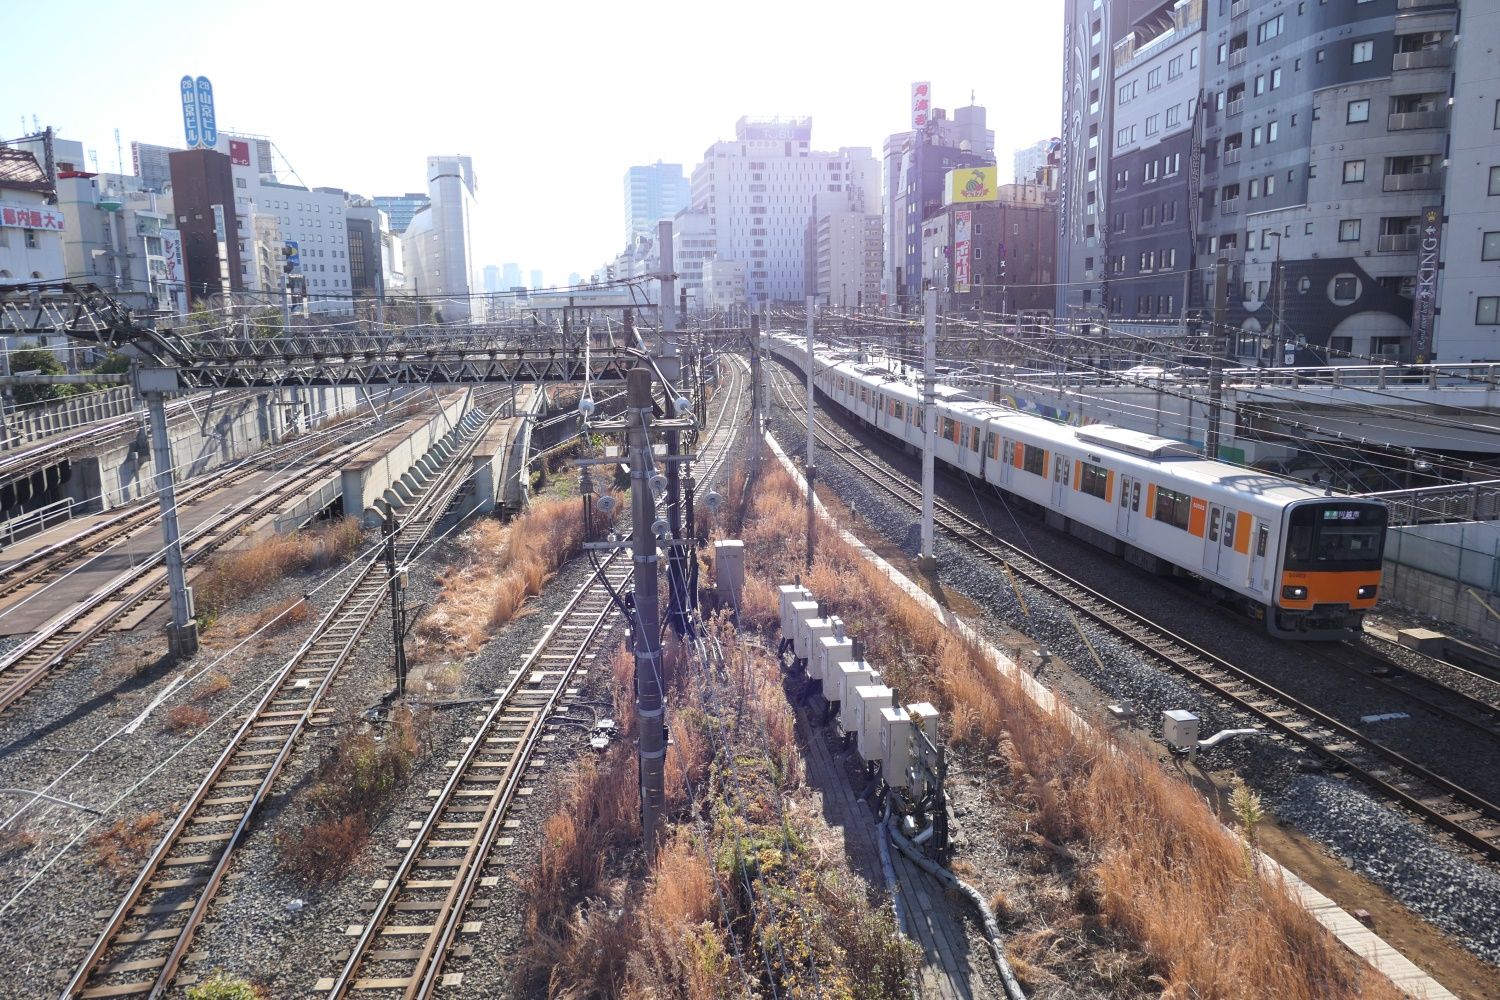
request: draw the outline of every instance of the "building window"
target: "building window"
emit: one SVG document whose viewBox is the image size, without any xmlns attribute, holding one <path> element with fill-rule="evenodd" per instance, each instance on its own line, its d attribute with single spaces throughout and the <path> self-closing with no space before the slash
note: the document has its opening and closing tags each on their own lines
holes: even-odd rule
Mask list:
<svg viewBox="0 0 1500 1000">
<path fill-rule="evenodd" d="M 1346 117 L 1346 124 L 1369 122 L 1370 103 L 1369 99 L 1353 100 L 1348 103 Z"/>
<path fill-rule="evenodd" d="M 1267 126 L 1267 142 L 1275 142 L 1279 137 L 1279 121 L 1270 121 Z"/>
<path fill-rule="evenodd" d="M 1365 160 L 1360 160 L 1344 161 L 1343 168 L 1343 183 L 1362 183 L 1365 178 Z"/>
<path fill-rule="evenodd" d="M 1476 301 L 1476 314 L 1475 321 L 1476 325 L 1500 325 L 1500 296 L 1479 296 Z"/>
<path fill-rule="evenodd" d="M 1266 92 L 1266 79 L 1264 74 L 1259 74 L 1255 76 L 1253 83 L 1253 96 L 1260 96 Z"/>
<path fill-rule="evenodd" d="M 1351 219 L 1349 220 L 1341 220 L 1339 226 L 1339 242 L 1356 242 L 1360 239 L 1361 223 L 1361 219 Z"/>
<path fill-rule="evenodd" d="M 24 229 L 24 243 L 26 248 L 31 249 L 35 249 L 39 248 L 39 242 L 37 232 L 32 229 Z"/>
<path fill-rule="evenodd" d="M 1284 27 L 1284 15 L 1277 16 L 1259 25 L 1257 31 L 1257 43 L 1263 43 L 1280 35 Z"/>
<path fill-rule="evenodd" d="M 1152 115 L 1147 117 L 1145 124 L 1145 134 L 1149 136 L 1157 134 L 1160 130 L 1160 115 Z"/>
<path fill-rule="evenodd" d="M 1174 106 L 1166 110 L 1166 127 L 1176 127 L 1180 122 L 1180 106 Z"/>
<path fill-rule="evenodd" d="M 1335 277 L 1332 287 L 1332 298 L 1336 304 L 1345 305 L 1352 303 L 1358 297 L 1359 291 L 1358 279 L 1350 275 L 1344 275 Z"/>
<path fill-rule="evenodd" d="M 1270 90 L 1278 89 L 1281 85 L 1282 79 L 1282 68 L 1274 68 L 1270 75 Z"/>
<path fill-rule="evenodd" d="M 1490 167 L 1489 178 L 1488 194 L 1492 196 L 1500 195 L 1500 165 Z"/>
<path fill-rule="evenodd" d="M 1373 41 L 1367 40 L 1354 43 L 1352 51 L 1352 62 L 1356 64 L 1369 62 L 1373 60 Z"/>
<path fill-rule="evenodd" d="M 1500 260 L 1500 232 L 1484 232 L 1482 240 L 1482 249 L 1481 260 L 1490 261 Z"/>
<path fill-rule="evenodd" d="M 1183 71 L 1183 56 L 1179 55 L 1169 61 L 1168 68 L 1168 80 L 1175 79 L 1182 75 Z"/>
</svg>

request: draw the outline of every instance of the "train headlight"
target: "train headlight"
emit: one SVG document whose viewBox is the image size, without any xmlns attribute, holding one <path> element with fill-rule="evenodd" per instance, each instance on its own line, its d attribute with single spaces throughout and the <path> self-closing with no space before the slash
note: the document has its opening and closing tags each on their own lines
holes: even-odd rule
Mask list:
<svg viewBox="0 0 1500 1000">
<path fill-rule="evenodd" d="M 1377 596 L 1378 589 L 1378 585 L 1373 584 L 1358 586 L 1357 593 L 1358 599 L 1371 599 Z"/>
<path fill-rule="evenodd" d="M 1283 587 L 1282 595 L 1284 599 L 1293 600 L 1306 600 L 1308 593 L 1306 586 L 1292 586 L 1288 585 Z"/>
</svg>

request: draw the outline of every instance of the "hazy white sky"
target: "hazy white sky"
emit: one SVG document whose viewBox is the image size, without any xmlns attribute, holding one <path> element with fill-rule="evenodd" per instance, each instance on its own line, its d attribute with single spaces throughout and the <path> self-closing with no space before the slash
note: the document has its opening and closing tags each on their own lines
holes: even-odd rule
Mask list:
<svg viewBox="0 0 1500 1000">
<path fill-rule="evenodd" d="M 115 169 L 114 128 L 120 129 L 128 169 L 130 140 L 182 145 L 177 83 L 185 72 L 213 79 L 220 128 L 269 135 L 308 186 L 334 186 L 369 195 L 425 190 L 425 156 L 456 151 L 474 157 L 483 217 L 479 264 L 515 261 L 559 284 L 574 270 L 586 275 L 622 249 L 624 170 L 634 163 L 681 162 L 688 173 L 711 142 L 730 137 L 739 115 L 812 115 L 814 147 L 880 146 L 887 134 L 907 128 L 910 82 L 931 79 L 936 106 L 950 109 L 974 99 L 988 109 L 1005 178 L 1011 150 L 1057 134 L 1060 114 L 1062 4 L 1060 0 L 935 3 L 756 0 L 746 3 L 658 1 L 650 3 L 533 0 L 493 5 L 436 0 L 420 3 L 157 0 L 145 5 L 76 0 L 67 4 L 6 2 L 6 72 L 0 86 L 0 137 L 11 137 L 34 116 L 97 152 L 101 170 Z"/>
</svg>

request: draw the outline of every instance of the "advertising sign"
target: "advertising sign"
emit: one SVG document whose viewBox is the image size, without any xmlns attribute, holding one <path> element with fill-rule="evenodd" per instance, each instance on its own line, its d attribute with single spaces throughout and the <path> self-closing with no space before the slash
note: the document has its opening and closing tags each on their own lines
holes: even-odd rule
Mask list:
<svg viewBox="0 0 1500 1000">
<path fill-rule="evenodd" d="M 291 250 L 291 254 L 285 256 L 286 263 L 290 265 L 292 269 L 292 273 L 300 273 L 301 269 L 300 264 L 300 245 L 298 241 L 288 240 L 284 242 L 285 246 Z"/>
<path fill-rule="evenodd" d="M 1441 207 L 1424 207 L 1421 214 L 1419 253 L 1412 321 L 1414 358 L 1417 364 L 1427 363 L 1431 347 L 1431 339 L 1435 309 L 1442 222 Z"/>
<path fill-rule="evenodd" d="M 227 240 L 227 231 L 225 210 L 222 204 L 215 203 L 211 207 L 213 215 L 216 238 L 221 244 Z"/>
<path fill-rule="evenodd" d="M 958 293 L 968 293 L 971 288 L 972 211 L 959 211 L 954 214 L 954 249 L 953 253 L 954 265 L 954 291 Z"/>
<path fill-rule="evenodd" d="M 250 148 L 248 142 L 230 139 L 229 144 L 229 153 L 232 165 L 250 166 Z"/>
<path fill-rule="evenodd" d="M 919 130 L 925 128 L 930 121 L 931 107 L 930 82 L 918 82 L 912 84 L 912 130 Z"/>
<path fill-rule="evenodd" d="M 190 148 L 200 148 L 201 137 L 198 114 L 196 86 L 193 77 L 186 75 L 181 78 L 180 85 L 183 122 L 186 145 Z"/>
<path fill-rule="evenodd" d="M 994 202 L 998 200 L 998 166 L 957 168 L 948 173 L 948 200 L 949 204 Z"/>
<path fill-rule="evenodd" d="M 196 82 L 198 119 L 202 145 L 207 148 L 215 148 L 218 136 L 212 85 L 206 76 L 198 76 Z"/>
<path fill-rule="evenodd" d="M 23 206 L 4 203 L 0 203 L 0 226 L 16 228 L 61 232 L 65 231 L 65 221 L 62 212 L 56 208 Z"/>
<path fill-rule="evenodd" d="M 176 229 L 161 229 L 162 253 L 164 263 L 164 278 L 168 285 L 175 288 L 185 282 L 182 240 L 180 231 Z"/>
</svg>

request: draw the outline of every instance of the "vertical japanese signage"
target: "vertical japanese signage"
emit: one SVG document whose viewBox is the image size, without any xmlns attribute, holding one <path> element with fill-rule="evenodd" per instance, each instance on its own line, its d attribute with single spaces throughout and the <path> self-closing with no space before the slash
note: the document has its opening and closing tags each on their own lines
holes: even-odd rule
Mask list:
<svg viewBox="0 0 1500 1000">
<path fill-rule="evenodd" d="M 207 77 L 199 76 L 196 81 L 197 101 L 201 140 L 205 148 L 215 148 L 218 137 L 212 85 Z"/>
<path fill-rule="evenodd" d="M 193 77 L 186 75 L 181 78 L 180 86 L 183 122 L 186 145 L 190 148 L 200 148 L 201 136 L 198 118 L 197 93 Z"/>
<path fill-rule="evenodd" d="M 959 211 L 954 213 L 954 241 L 953 248 L 954 270 L 954 292 L 959 293 L 968 293 L 971 289 L 972 217 L 972 211 Z"/>
<path fill-rule="evenodd" d="M 920 130 L 925 128 L 930 121 L 931 107 L 930 82 L 917 82 L 912 84 L 912 130 Z"/>
<path fill-rule="evenodd" d="M 164 287 L 159 297 L 170 299 L 176 312 L 186 312 L 186 274 L 184 264 L 182 238 L 179 230 L 165 228 L 161 230 Z"/>
<path fill-rule="evenodd" d="M 180 81 L 180 96 L 186 145 L 190 148 L 214 148 L 218 137 L 212 85 L 207 77 L 184 75 Z"/>
<path fill-rule="evenodd" d="M 1439 264 L 1442 218 L 1441 207 L 1425 207 L 1421 214 L 1419 252 L 1412 325 L 1414 358 L 1418 364 L 1427 362 L 1431 349 L 1431 340 L 1435 308 Z"/>
</svg>

